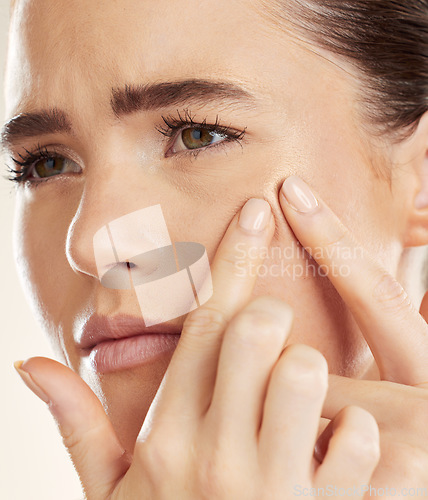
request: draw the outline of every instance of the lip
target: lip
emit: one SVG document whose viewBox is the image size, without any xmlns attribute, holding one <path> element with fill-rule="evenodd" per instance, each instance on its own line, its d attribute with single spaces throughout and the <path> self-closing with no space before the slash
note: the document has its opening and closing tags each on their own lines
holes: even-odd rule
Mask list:
<svg viewBox="0 0 428 500">
<path fill-rule="evenodd" d="M 81 328 L 79 337 L 76 343 L 80 350 L 83 357 L 88 356 L 93 369 L 98 372 L 105 373 L 142 365 L 164 354 L 173 352 L 177 346 L 181 332 L 181 327 L 169 324 L 158 324 L 146 328 L 143 319 L 124 315 L 111 317 L 92 315 Z"/>
</svg>

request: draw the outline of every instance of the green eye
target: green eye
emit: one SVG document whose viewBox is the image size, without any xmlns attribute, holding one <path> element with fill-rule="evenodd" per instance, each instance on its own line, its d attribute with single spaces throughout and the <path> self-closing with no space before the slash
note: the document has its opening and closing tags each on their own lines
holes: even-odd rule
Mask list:
<svg viewBox="0 0 428 500">
<path fill-rule="evenodd" d="M 225 138 L 221 135 L 213 131 L 211 131 L 205 128 L 199 128 L 191 127 L 193 128 L 188 128 L 182 131 L 181 136 L 181 140 L 185 148 L 190 150 L 202 148 L 208 146 L 213 143 L 217 142 Z"/>
</svg>

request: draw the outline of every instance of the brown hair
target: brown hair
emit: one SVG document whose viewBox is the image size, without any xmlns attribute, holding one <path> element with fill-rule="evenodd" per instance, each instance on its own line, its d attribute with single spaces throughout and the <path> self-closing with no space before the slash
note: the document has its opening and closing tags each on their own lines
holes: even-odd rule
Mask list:
<svg viewBox="0 0 428 500">
<path fill-rule="evenodd" d="M 290 26 L 309 41 L 336 54 L 343 56 L 354 65 L 364 82 L 362 97 L 366 114 L 371 122 L 383 133 L 398 134 L 401 139 L 413 133 L 421 117 L 428 109 L 428 0 L 265 0 L 263 4 L 268 15 L 283 26 Z"/>
</svg>

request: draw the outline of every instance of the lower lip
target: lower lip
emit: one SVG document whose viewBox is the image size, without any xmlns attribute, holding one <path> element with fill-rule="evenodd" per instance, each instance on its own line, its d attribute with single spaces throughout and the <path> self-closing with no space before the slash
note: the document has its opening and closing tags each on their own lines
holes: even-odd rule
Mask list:
<svg viewBox="0 0 428 500">
<path fill-rule="evenodd" d="M 98 344 L 92 348 L 89 357 L 92 366 L 97 372 L 106 373 L 131 368 L 142 365 L 155 359 L 163 354 L 172 353 L 176 348 L 181 335 L 165 334 L 144 334 L 121 339 L 105 341 Z"/>
</svg>

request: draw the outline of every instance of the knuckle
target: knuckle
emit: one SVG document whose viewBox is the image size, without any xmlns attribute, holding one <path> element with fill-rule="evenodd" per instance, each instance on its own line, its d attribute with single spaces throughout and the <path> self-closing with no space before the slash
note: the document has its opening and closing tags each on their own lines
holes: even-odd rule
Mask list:
<svg viewBox="0 0 428 500">
<path fill-rule="evenodd" d="M 326 390 L 328 381 L 328 367 L 324 356 L 314 348 L 304 345 L 295 344 L 288 347 L 285 351 L 278 366 L 281 382 L 302 396 L 317 396 L 321 394 Z"/>
<path fill-rule="evenodd" d="M 330 255 L 334 258 L 337 257 L 336 251 L 339 255 L 341 247 L 346 240 L 348 236 L 348 231 L 344 228 L 339 226 L 333 233 L 328 235 L 328 238 L 324 241 L 322 246 L 328 251 L 328 255 Z"/>
<path fill-rule="evenodd" d="M 373 296 L 377 302 L 383 309 L 395 314 L 399 314 L 404 311 L 408 311 L 412 307 L 410 299 L 406 292 L 399 282 L 392 276 L 386 272 L 384 272 L 374 278 Z"/>
<path fill-rule="evenodd" d="M 262 310 L 269 310 L 273 313 L 277 314 L 281 316 L 287 317 L 293 314 L 292 308 L 283 300 L 277 297 L 266 295 L 261 295 L 256 297 L 250 302 L 246 308 L 250 310 L 253 309 L 264 311 Z"/>
<path fill-rule="evenodd" d="M 154 481 L 158 480 L 162 480 L 163 474 L 167 473 L 172 478 L 175 469 L 174 465 L 178 462 L 178 458 L 171 446 L 171 438 L 166 434 L 161 434 L 153 431 L 143 442 L 137 442 L 134 452 L 134 457 L 143 467 Z"/>
<path fill-rule="evenodd" d="M 285 337 L 285 328 L 283 323 L 276 317 L 265 310 L 249 309 L 245 309 L 234 318 L 228 328 L 227 334 L 234 336 L 234 341 L 239 343 L 243 347 L 255 348 L 259 349 L 271 342 Z"/>
<path fill-rule="evenodd" d="M 236 474 L 236 469 L 231 464 L 230 459 L 226 460 L 227 455 L 214 450 L 212 454 L 206 455 L 198 460 L 198 469 L 197 473 L 198 491 L 204 492 L 204 498 L 208 500 L 228 498 L 238 498 L 243 489 L 239 484 L 239 479 Z"/>
<path fill-rule="evenodd" d="M 252 300 L 243 311 L 254 311 L 257 313 L 264 314 L 269 313 L 271 321 L 278 325 L 282 326 L 283 330 L 289 330 L 293 321 L 294 316 L 293 309 L 283 300 L 272 296 L 262 295 Z"/>
<path fill-rule="evenodd" d="M 369 433 L 368 434 L 358 430 L 351 430 L 346 432 L 344 439 L 344 445 L 352 461 L 357 463 L 364 468 L 373 467 L 379 461 L 380 455 L 380 448 L 378 440 L 374 436 Z"/>
<path fill-rule="evenodd" d="M 222 478 L 222 472 L 217 462 L 212 459 L 207 459 L 199 462 L 198 479 L 198 490 L 205 492 L 207 498 L 223 498 L 228 488 L 226 485 L 227 481 L 224 476 Z"/>
<path fill-rule="evenodd" d="M 82 455 L 87 447 L 86 443 L 90 443 L 93 438 L 96 438 L 97 434 L 102 436 L 105 432 L 107 424 L 101 423 L 95 426 L 94 426 L 82 433 L 77 431 L 73 429 L 68 432 L 64 431 L 64 429 L 61 429 L 61 433 L 63 444 L 67 448 L 71 455 Z"/>
<path fill-rule="evenodd" d="M 226 325 L 226 319 L 223 313 L 207 305 L 202 306 L 189 314 L 186 319 L 183 326 L 183 332 L 187 336 L 195 336 L 200 337 L 201 333 L 207 335 L 214 334 L 218 334 L 219 331 L 223 331 Z"/>
<path fill-rule="evenodd" d="M 360 407 L 348 406 L 342 412 L 343 420 L 345 424 L 340 428 L 341 436 L 341 443 L 351 460 L 356 463 L 365 468 L 370 468 L 375 466 L 378 462 L 380 458 L 380 448 L 379 431 L 375 418 L 368 412 Z"/>
<path fill-rule="evenodd" d="M 82 442 L 81 438 L 74 433 L 75 432 L 66 433 L 62 432 L 62 440 L 63 444 L 67 449 L 71 455 L 75 455 Z"/>
<path fill-rule="evenodd" d="M 230 247 L 226 248 L 223 248 L 221 252 L 220 263 L 220 273 L 225 274 L 242 277 L 244 271 L 244 276 L 248 276 L 249 266 L 251 260 L 247 254 L 247 251 L 244 250 L 244 258 L 242 258 L 242 250 L 243 249 L 239 250 L 235 247 Z"/>
</svg>

